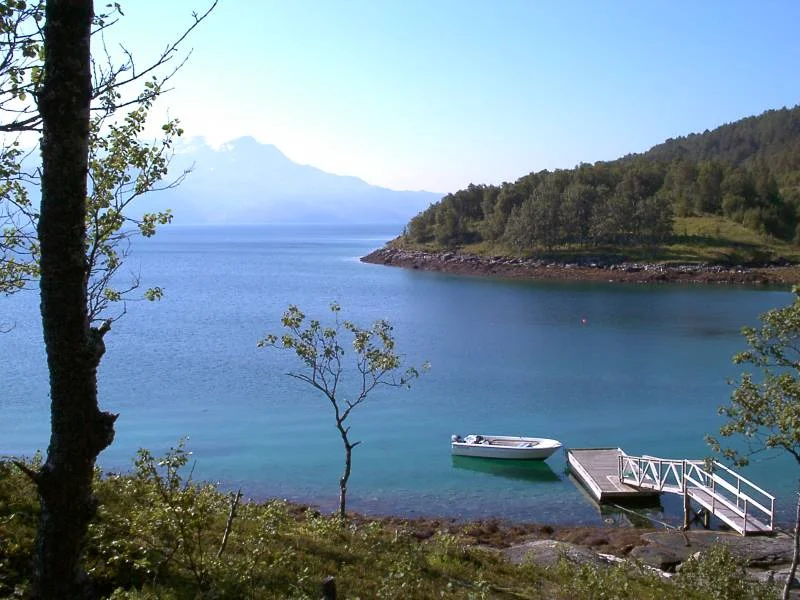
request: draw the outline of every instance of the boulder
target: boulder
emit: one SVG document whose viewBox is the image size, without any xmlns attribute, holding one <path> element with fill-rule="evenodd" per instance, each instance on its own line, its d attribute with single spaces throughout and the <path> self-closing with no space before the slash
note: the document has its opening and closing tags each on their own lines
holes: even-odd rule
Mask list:
<svg viewBox="0 0 800 600">
<path fill-rule="evenodd" d="M 669 556 L 679 556 L 682 562 L 698 551 L 703 551 L 713 545 L 724 544 L 734 556 L 741 560 L 744 565 L 755 568 L 767 568 L 792 562 L 792 538 L 785 534 L 777 534 L 770 536 L 743 536 L 729 532 L 699 530 L 684 532 L 656 532 L 643 534 L 642 539 L 648 543 L 642 548 L 650 548 L 652 553 L 663 552 Z"/>
<path fill-rule="evenodd" d="M 611 562 L 596 553 L 584 547 L 570 543 L 553 540 L 535 540 L 512 546 L 503 550 L 505 558 L 514 564 L 533 563 L 542 566 L 555 566 L 562 557 L 571 562 L 578 565 L 588 564 L 596 566 L 608 566 Z"/>
<path fill-rule="evenodd" d="M 684 552 L 667 547 L 654 544 L 648 544 L 648 545 L 636 547 L 630 552 L 629 557 L 646 565 L 667 573 L 675 573 L 680 565 L 689 557 L 690 553 Z"/>
</svg>

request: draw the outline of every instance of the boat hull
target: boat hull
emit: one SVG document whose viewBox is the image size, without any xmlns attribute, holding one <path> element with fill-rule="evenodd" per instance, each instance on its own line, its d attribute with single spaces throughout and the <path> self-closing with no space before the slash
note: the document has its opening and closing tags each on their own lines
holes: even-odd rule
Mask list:
<svg viewBox="0 0 800 600">
<path fill-rule="evenodd" d="M 466 436 L 480 438 L 480 442 L 459 441 L 453 440 L 451 444 L 451 451 L 453 456 L 465 456 L 483 458 L 520 460 L 545 460 L 563 446 L 556 440 L 541 438 L 513 437 L 509 436 Z"/>
</svg>

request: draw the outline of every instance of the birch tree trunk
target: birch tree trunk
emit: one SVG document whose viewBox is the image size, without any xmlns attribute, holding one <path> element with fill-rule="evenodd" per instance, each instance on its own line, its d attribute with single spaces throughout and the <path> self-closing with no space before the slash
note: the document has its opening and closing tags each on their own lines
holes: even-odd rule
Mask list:
<svg viewBox="0 0 800 600">
<path fill-rule="evenodd" d="M 795 527 L 793 539 L 793 556 L 790 568 L 787 576 L 782 595 L 782 600 L 788 600 L 790 592 L 800 560 L 800 492 L 798 492 L 798 496 L 796 508 L 796 512 Z"/>
<path fill-rule="evenodd" d="M 86 301 L 88 272 L 85 251 L 85 232 L 90 103 L 91 96 L 90 43 L 93 8 L 93 0 L 47 0 L 44 33 L 45 58 L 43 86 L 37 100 L 43 123 L 42 142 L 41 215 L 38 227 L 41 247 L 41 310 L 50 379 L 51 415 L 51 436 L 45 464 L 34 476 L 41 503 L 34 571 L 34 597 L 44 599 L 74 598 L 85 595 L 86 578 L 81 561 L 85 535 L 96 504 L 91 489 L 96 456 L 113 441 L 115 415 L 99 411 L 97 399 L 96 370 L 104 351 L 103 336 L 109 326 L 90 327 Z"/>
</svg>

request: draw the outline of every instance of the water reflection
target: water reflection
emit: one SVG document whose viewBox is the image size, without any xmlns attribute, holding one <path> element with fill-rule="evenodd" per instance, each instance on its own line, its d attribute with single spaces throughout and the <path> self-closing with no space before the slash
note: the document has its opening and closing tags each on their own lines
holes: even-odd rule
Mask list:
<svg viewBox="0 0 800 600">
<path fill-rule="evenodd" d="M 650 528 L 660 525 L 665 525 L 668 520 L 667 513 L 672 514 L 662 504 L 662 498 L 658 496 L 649 496 L 629 498 L 620 503 L 598 504 L 581 483 L 571 474 L 567 474 L 567 479 L 573 483 L 587 502 L 599 512 L 604 524 L 608 526 L 625 527 Z"/>
<path fill-rule="evenodd" d="M 517 480 L 533 482 L 555 482 L 560 481 L 560 477 L 543 461 L 498 459 L 461 456 L 452 456 L 452 466 L 457 469 L 469 470 L 503 478 Z"/>
</svg>

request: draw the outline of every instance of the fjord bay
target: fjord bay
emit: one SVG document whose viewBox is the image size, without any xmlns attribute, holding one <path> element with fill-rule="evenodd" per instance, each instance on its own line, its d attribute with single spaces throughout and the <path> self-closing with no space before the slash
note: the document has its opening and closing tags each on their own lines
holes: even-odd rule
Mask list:
<svg viewBox="0 0 800 600">
<path fill-rule="evenodd" d="M 325 320 L 330 301 L 341 303 L 343 317 L 365 325 L 380 317 L 392 321 L 399 347 L 410 365 L 430 361 L 431 369 L 409 390 L 392 390 L 373 397 L 352 415 L 352 434 L 364 443 L 355 449 L 348 507 L 372 514 L 474 518 L 494 517 L 555 523 L 597 523 L 602 516 L 566 475 L 561 453 L 538 465 L 508 465 L 455 460 L 449 453 L 449 434 L 473 432 L 554 437 L 569 447 L 620 446 L 628 452 L 680 458 L 701 458 L 710 454 L 702 436 L 716 432 L 721 421 L 715 412 L 732 391 L 726 380 L 739 373 L 730 357 L 745 346 L 739 328 L 756 324 L 758 314 L 792 300 L 787 290 L 710 286 L 529 282 L 453 276 L 363 264 L 358 259 L 399 233 L 401 226 L 254 226 L 170 226 L 150 240 L 136 240 L 127 266 L 147 285 L 162 285 L 166 297 L 158 304 L 131 302 L 106 339 L 107 352 L 98 373 L 102 407 L 118 414 L 116 441 L 98 460 L 104 470 L 125 470 L 139 446 L 160 454 L 184 436 L 195 458 L 194 479 L 211 480 L 255 498 L 280 497 L 333 509 L 342 462 L 341 444 L 326 401 L 285 373 L 296 366 L 288 354 L 255 347 L 266 332 L 279 332 L 281 312 L 294 303 L 310 316 Z M 36 289 L 2 299 L 0 322 L 14 327 L 0 337 L 4 384 L 0 404 L 0 455 L 28 455 L 47 446 L 49 426 L 47 378 Z M 743 474 L 777 496 L 780 520 L 789 520 L 795 483 L 788 460 L 772 458 L 755 461 Z M 665 500 L 667 518 L 679 511 Z"/>
</svg>

